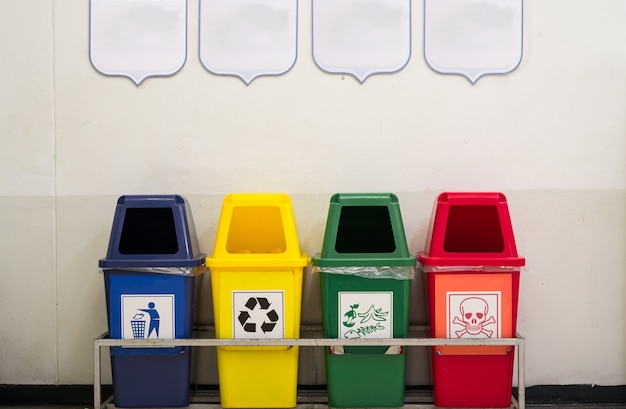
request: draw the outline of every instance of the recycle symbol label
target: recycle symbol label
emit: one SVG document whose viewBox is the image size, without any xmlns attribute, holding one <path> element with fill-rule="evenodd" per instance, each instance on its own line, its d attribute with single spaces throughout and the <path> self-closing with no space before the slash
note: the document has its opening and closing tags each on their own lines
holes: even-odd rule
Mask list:
<svg viewBox="0 0 626 409">
<path fill-rule="evenodd" d="M 261 292 L 235 291 L 233 294 L 233 332 L 234 338 L 284 338 L 283 314 L 284 308 L 284 291 L 279 291 Z"/>
</svg>

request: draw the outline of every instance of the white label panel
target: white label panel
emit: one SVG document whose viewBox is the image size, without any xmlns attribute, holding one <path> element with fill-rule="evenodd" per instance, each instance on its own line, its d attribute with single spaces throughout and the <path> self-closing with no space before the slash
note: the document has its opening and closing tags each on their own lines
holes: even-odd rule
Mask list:
<svg viewBox="0 0 626 409">
<path fill-rule="evenodd" d="M 485 291 L 483 292 L 447 292 L 447 338 L 499 338 L 501 334 L 501 291 Z"/>
<path fill-rule="evenodd" d="M 233 334 L 234 338 L 284 338 L 284 291 L 267 291 L 263 292 L 255 291 L 233 291 Z"/>
<path fill-rule="evenodd" d="M 393 292 L 338 292 L 339 311 L 339 338 L 393 338 Z"/>
<path fill-rule="evenodd" d="M 144 294 L 140 295 L 121 295 L 122 333 L 122 339 L 174 339 L 175 329 L 175 313 L 174 294 L 169 294 L 147 295 Z"/>
</svg>

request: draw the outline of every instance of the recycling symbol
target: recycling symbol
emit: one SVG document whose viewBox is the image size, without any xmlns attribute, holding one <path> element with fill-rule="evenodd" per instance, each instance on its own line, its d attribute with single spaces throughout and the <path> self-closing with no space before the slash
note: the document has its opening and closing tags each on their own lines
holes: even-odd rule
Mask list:
<svg viewBox="0 0 626 409">
<path fill-rule="evenodd" d="M 274 329 L 279 318 L 277 313 L 274 309 L 270 309 L 271 304 L 266 297 L 250 297 L 245 304 L 246 309 L 239 311 L 238 320 L 246 333 L 257 333 L 257 325 L 260 324 L 260 329 L 265 333 L 272 332 Z M 255 318 L 254 319 L 252 313 L 258 311 L 264 312 L 264 314 L 254 314 Z M 256 322 L 257 320 L 262 322 Z"/>
</svg>

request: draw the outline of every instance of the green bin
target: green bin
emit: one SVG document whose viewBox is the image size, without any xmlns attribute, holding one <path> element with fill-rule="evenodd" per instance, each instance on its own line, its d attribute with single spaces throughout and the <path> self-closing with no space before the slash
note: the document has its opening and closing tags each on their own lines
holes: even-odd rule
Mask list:
<svg viewBox="0 0 626 409">
<path fill-rule="evenodd" d="M 378 338 L 407 338 L 410 291 L 416 258 L 409 255 L 398 200 L 394 194 L 388 193 L 335 194 L 331 197 L 322 253 L 313 259 L 313 264 L 320 275 L 324 338 Z M 404 405 L 406 358 L 404 348 L 395 346 L 372 345 L 368 346 L 329 347 L 326 351 L 326 370 L 329 407 L 399 407 Z"/>
</svg>

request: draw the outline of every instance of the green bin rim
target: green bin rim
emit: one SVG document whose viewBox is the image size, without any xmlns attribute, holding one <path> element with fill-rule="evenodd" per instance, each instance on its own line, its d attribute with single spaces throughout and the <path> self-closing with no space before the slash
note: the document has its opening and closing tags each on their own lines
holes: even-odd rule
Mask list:
<svg viewBox="0 0 626 409">
<path fill-rule="evenodd" d="M 315 256 L 313 265 L 333 267 L 356 266 L 416 266 L 416 258 L 411 256 L 408 247 L 398 197 L 393 193 L 385 192 L 377 193 L 336 193 L 331 196 L 321 254 L 320 258 Z M 395 248 L 394 252 L 374 252 L 370 253 L 356 252 L 338 252 L 335 247 L 339 226 L 341 212 L 344 207 L 361 207 L 363 206 L 385 207 L 388 209 Z"/>
</svg>

